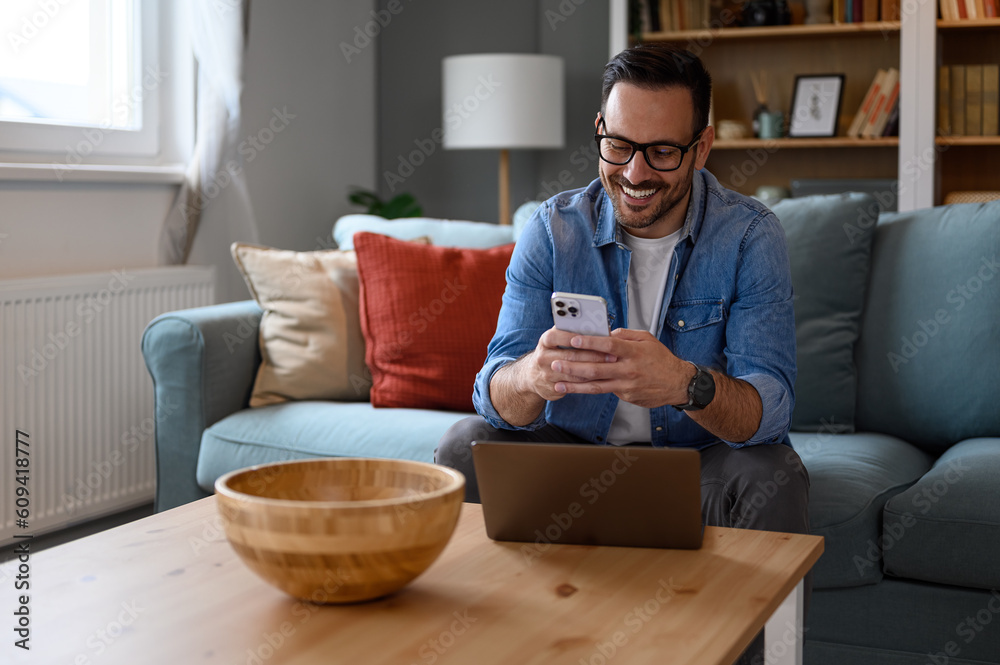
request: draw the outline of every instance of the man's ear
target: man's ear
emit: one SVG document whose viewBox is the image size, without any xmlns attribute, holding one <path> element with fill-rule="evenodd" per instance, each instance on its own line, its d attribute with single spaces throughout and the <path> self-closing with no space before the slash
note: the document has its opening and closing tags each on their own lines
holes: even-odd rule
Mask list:
<svg viewBox="0 0 1000 665">
<path fill-rule="evenodd" d="M 601 123 L 602 115 L 600 111 L 597 114 L 595 121 L 595 130 L 599 129 L 600 123 Z"/>
<path fill-rule="evenodd" d="M 711 148 L 714 143 L 715 134 L 713 126 L 709 125 L 703 131 L 700 140 L 696 146 L 696 151 L 695 168 L 699 170 L 704 168 L 708 158 Z"/>
</svg>

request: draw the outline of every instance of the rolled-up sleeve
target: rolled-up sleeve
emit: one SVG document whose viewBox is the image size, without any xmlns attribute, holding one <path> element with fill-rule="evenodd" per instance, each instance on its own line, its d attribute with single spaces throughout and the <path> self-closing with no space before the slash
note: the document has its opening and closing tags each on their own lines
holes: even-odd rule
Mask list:
<svg viewBox="0 0 1000 665">
<path fill-rule="evenodd" d="M 726 331 L 727 345 L 725 352 L 728 364 L 727 373 L 752 385 L 759 394 L 762 405 L 762 414 L 758 430 L 745 442 L 726 442 L 735 447 L 782 442 L 789 431 L 794 403 L 794 386 L 796 375 L 795 325 L 790 270 L 784 232 L 774 213 L 767 213 L 751 224 L 745 237 L 738 264 L 736 296 L 730 308 Z"/>
</svg>

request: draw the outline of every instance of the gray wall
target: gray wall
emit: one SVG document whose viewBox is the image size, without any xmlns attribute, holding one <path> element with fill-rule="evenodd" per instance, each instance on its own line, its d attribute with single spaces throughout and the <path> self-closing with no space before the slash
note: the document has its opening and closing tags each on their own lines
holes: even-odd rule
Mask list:
<svg viewBox="0 0 1000 665">
<path fill-rule="evenodd" d="M 522 197 L 517 203 L 532 199 L 543 200 L 560 191 L 585 186 L 598 176 L 596 145 L 593 139 L 595 118 L 599 109 L 603 67 L 609 59 L 609 0 L 587 0 L 580 5 L 566 0 L 542 0 L 539 30 L 541 52 L 563 56 L 566 69 L 566 122 L 567 132 L 565 148 L 559 151 L 536 151 L 540 180 L 527 192 L 520 193 Z"/>
<path fill-rule="evenodd" d="M 401 9 L 379 34 L 378 91 L 378 191 L 385 198 L 407 190 L 418 198 L 427 216 L 497 222 L 498 212 L 498 152 L 486 150 L 444 150 L 430 139 L 434 131 L 442 127 L 441 90 L 441 63 L 444 56 L 471 53 L 542 53 L 564 56 L 566 71 L 566 146 L 563 150 L 513 151 L 511 155 L 512 210 L 525 201 L 584 185 L 597 176 L 596 163 L 590 159 L 594 117 L 599 106 L 601 69 L 608 58 L 608 0 L 507 0 L 498 3 L 479 0 L 437 0 L 421 4 L 403 0 Z M 412 170 L 400 166 L 400 158 L 413 165 L 408 156 L 422 144 L 428 150 L 433 143 L 434 151 Z M 386 180 L 387 172 L 406 179 L 404 183 Z M 386 10 L 392 0 L 378 0 L 379 10 Z"/>
<path fill-rule="evenodd" d="M 252 2 L 249 41 L 244 66 L 244 89 L 242 101 L 242 136 L 255 135 L 268 126 L 276 109 L 296 116 L 244 167 L 260 244 L 286 249 L 311 250 L 329 246 L 332 223 L 341 215 L 356 211 L 346 199 L 351 185 L 375 187 L 376 157 L 376 46 L 372 44 L 345 55 L 340 43 L 353 44 L 356 26 L 363 28 L 370 19 L 375 0 L 360 0 L 329 2 L 313 0 L 269 0 Z M 249 298 L 249 294 L 234 265 L 228 249 L 233 240 L 252 241 L 251 231 L 231 188 L 225 189 L 207 210 L 192 249 L 191 263 L 217 265 L 217 295 L 219 302 Z"/>
</svg>

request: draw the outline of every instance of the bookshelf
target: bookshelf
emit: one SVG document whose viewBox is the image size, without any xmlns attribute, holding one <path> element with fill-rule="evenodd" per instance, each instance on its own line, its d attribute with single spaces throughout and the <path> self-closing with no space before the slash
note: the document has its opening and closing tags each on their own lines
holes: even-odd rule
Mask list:
<svg viewBox="0 0 1000 665">
<path fill-rule="evenodd" d="M 715 79 L 714 122 L 727 118 L 749 123 L 756 104 L 749 72 L 765 69 L 769 72 L 769 108 L 789 112 L 794 79 L 797 74 L 843 73 L 846 77 L 836 138 L 716 141 L 707 167 L 728 187 L 751 194 L 761 185 L 787 186 L 791 178 L 899 178 L 899 209 L 912 210 L 941 203 L 945 193 L 958 189 L 1000 190 L 1000 180 L 993 165 L 1000 163 L 1000 140 L 996 137 L 945 137 L 936 135 L 937 71 L 941 64 L 1000 62 L 996 44 L 1000 36 L 1000 18 L 954 21 L 938 20 L 937 2 L 918 2 L 904 6 L 902 21 L 841 24 L 780 26 L 644 33 L 642 41 L 669 42 L 694 50 L 704 61 Z M 846 131 L 878 68 L 895 67 L 900 70 L 900 138 L 848 139 Z M 629 43 L 627 32 L 627 0 L 612 0 L 612 55 Z"/>
<path fill-rule="evenodd" d="M 842 37 L 863 36 L 872 33 L 900 33 L 901 21 L 880 21 L 866 23 L 774 26 L 735 28 L 723 28 L 715 30 L 692 30 L 665 32 L 648 32 L 643 35 L 643 41 L 666 41 L 673 42 L 695 40 L 708 36 L 715 40 L 724 40 L 789 39 L 809 37 L 828 36 Z"/>
<path fill-rule="evenodd" d="M 764 71 L 768 73 L 767 93 L 769 109 L 786 111 L 791 109 L 795 75 L 841 73 L 846 75 L 839 115 L 837 136 L 830 138 L 805 138 L 716 140 L 707 166 L 726 187 L 751 195 L 762 185 L 788 186 L 793 178 L 894 178 L 897 170 L 899 138 L 855 139 L 846 137 L 847 129 L 879 67 L 899 67 L 901 23 L 897 22 L 779 26 L 645 33 L 643 42 L 670 42 L 698 52 L 713 76 L 713 112 L 716 124 L 723 119 L 737 120 L 749 126 L 757 104 L 750 73 Z M 795 70 L 789 68 L 788 62 L 795 62 Z"/>
<path fill-rule="evenodd" d="M 976 190 L 995 191 L 1000 190 L 1000 180 L 995 165 L 1000 163 L 1000 136 L 944 136 L 938 135 L 935 140 L 935 146 L 938 157 L 936 165 L 937 190 L 935 194 L 935 202 L 939 204 L 950 191 Z M 995 47 L 1000 36 L 1000 18 L 950 21 L 938 19 L 936 23 L 937 33 L 937 66 L 1000 64 L 1000 51 Z"/>
</svg>

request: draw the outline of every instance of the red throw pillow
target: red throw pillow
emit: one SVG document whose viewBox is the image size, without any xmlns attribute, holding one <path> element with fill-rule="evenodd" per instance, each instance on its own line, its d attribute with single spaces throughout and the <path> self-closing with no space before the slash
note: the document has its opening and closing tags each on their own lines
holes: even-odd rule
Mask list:
<svg viewBox="0 0 1000 665">
<path fill-rule="evenodd" d="M 361 325 L 366 344 L 366 363 L 372 374 L 371 403 L 376 407 L 397 407 L 473 411 L 472 396 L 474 380 L 485 359 L 488 344 L 494 333 L 506 283 L 505 272 L 513 250 L 513 244 L 487 249 L 467 249 L 415 244 L 372 233 L 358 232 L 354 238 L 360 284 Z"/>
</svg>

